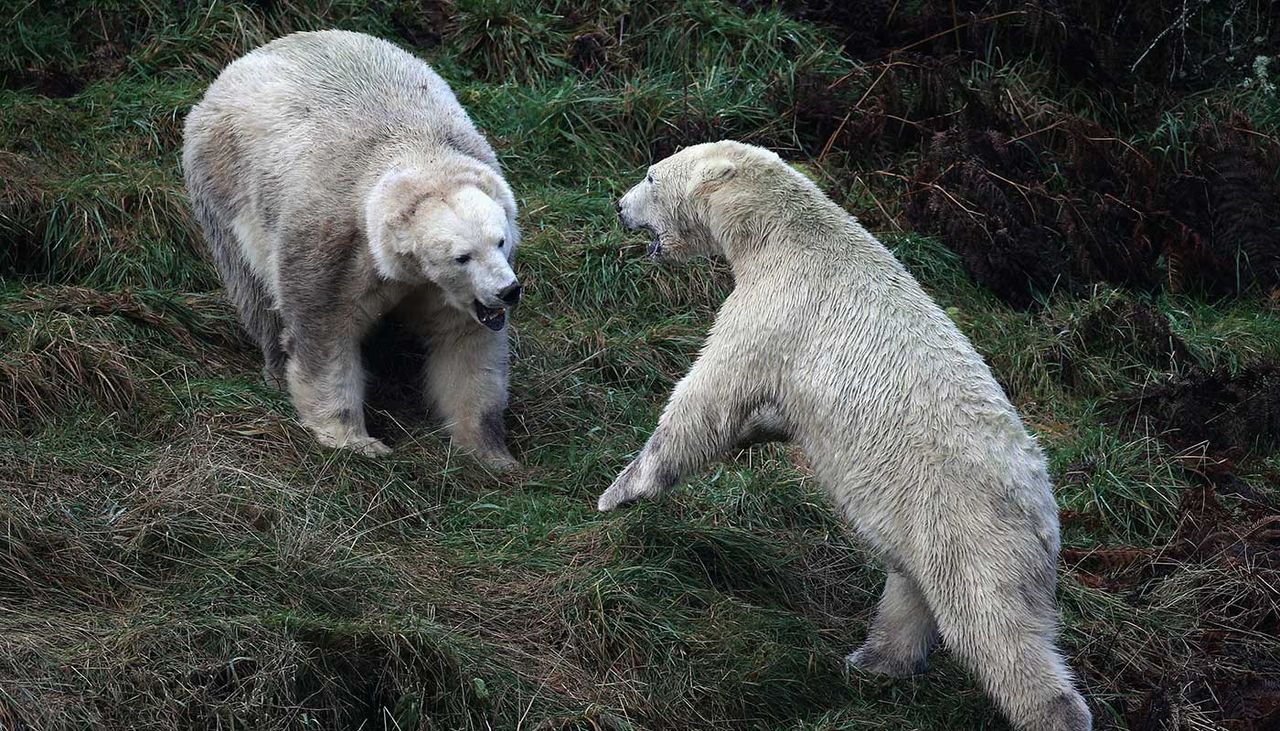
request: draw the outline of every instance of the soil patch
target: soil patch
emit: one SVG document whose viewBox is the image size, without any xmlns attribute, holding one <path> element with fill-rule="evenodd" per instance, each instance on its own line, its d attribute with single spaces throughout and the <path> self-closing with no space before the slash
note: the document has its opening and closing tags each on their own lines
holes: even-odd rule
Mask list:
<svg viewBox="0 0 1280 731">
<path fill-rule="evenodd" d="M 389 3 L 392 26 L 400 37 L 416 48 L 428 49 L 438 47 L 441 43 L 449 25 L 454 17 L 455 9 L 452 0 L 393 0 Z"/>
<path fill-rule="evenodd" d="M 1280 363 L 1262 362 L 1245 368 L 1234 375 L 1223 370 L 1209 371 L 1200 370 L 1146 387 L 1128 399 L 1128 418 L 1135 427 L 1156 431 L 1167 441 L 1180 448 L 1189 449 L 1203 444 L 1209 455 L 1238 456 L 1256 448 L 1273 448 L 1280 443 Z"/>
<path fill-rule="evenodd" d="M 611 67 L 610 51 L 617 46 L 617 41 L 611 34 L 601 30 L 593 30 L 575 35 L 569 48 L 568 57 L 570 64 L 584 74 L 594 74 Z"/>
<path fill-rule="evenodd" d="M 1172 331 L 1168 316 L 1145 304 L 1127 298 L 1123 299 L 1105 299 L 1082 314 L 1051 324 L 1059 333 L 1051 355 L 1060 368 L 1063 382 L 1072 387 L 1081 385 L 1087 377 L 1091 356 L 1103 354 L 1124 362 L 1137 362 L 1156 370 L 1170 371 L 1195 362 L 1186 343 Z"/>
<path fill-rule="evenodd" d="M 1179 524 L 1168 545 L 1154 548 L 1120 547 L 1063 551 L 1063 558 L 1083 584 L 1117 593 L 1132 605 L 1146 604 L 1150 595 L 1168 597 L 1170 587 L 1161 587 L 1163 581 L 1180 581 L 1174 592 L 1187 611 L 1209 619 L 1203 629 L 1187 636 L 1170 627 L 1170 636 L 1156 636 L 1149 656 L 1114 657 L 1108 643 L 1097 643 L 1080 662 L 1085 671 L 1122 698 L 1119 709 L 1132 729 L 1178 728 L 1176 708 L 1193 705 L 1220 719 L 1225 728 L 1241 731 L 1262 731 L 1276 728 L 1280 720 L 1280 680 L 1275 657 L 1269 656 L 1251 638 L 1258 635 L 1273 636 L 1280 631 L 1280 609 L 1273 588 L 1280 579 L 1280 512 L 1273 503 L 1253 499 L 1236 500 L 1231 508 L 1219 499 L 1219 491 L 1210 483 L 1183 493 Z M 1178 662 L 1174 657 L 1189 653 L 1194 661 Z"/>
<path fill-rule="evenodd" d="M 12 91 L 26 91 L 50 98 L 67 98 L 75 96 L 85 87 L 86 81 L 83 77 L 57 68 L 46 68 L 31 67 L 23 69 L 9 69 L 0 71 L 0 88 Z"/>
</svg>

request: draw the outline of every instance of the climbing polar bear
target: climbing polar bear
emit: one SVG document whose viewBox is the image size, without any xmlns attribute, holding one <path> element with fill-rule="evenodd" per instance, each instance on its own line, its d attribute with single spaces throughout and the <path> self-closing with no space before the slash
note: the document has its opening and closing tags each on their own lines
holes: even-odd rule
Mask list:
<svg viewBox="0 0 1280 731">
<path fill-rule="evenodd" d="M 502 416 L 507 402 L 508 346 L 506 311 L 517 304 L 521 288 L 511 266 L 518 239 L 515 201 L 489 144 L 477 131 L 445 82 L 425 63 L 385 41 L 357 33 L 328 31 L 292 34 L 249 53 L 226 68 L 186 119 L 183 165 L 189 195 L 227 293 L 264 355 L 266 380 L 286 385 L 301 419 L 324 444 L 378 454 L 389 450 L 364 427 L 361 340 L 380 317 L 393 310 L 428 340 L 429 352 L 424 379 L 428 397 L 458 443 L 497 468 L 515 465 L 505 445 Z"/>
<path fill-rule="evenodd" d="M 652 232 L 651 256 L 678 261 L 720 255 L 732 266 L 736 285 L 723 304 L 696 363 L 675 388 L 645 448 L 599 499 L 600 511 L 663 493 L 719 455 L 745 442 L 779 438 L 801 445 L 843 518 L 882 556 L 889 570 L 886 585 L 865 643 L 847 658 L 854 667 L 897 677 L 921 672 L 937 636 L 972 669 L 1017 728 L 1029 731 L 1083 731 L 1091 728 L 1091 715 L 1055 646 L 1058 521 L 1044 458 L 983 361 L 965 338 L 886 248 L 812 183 L 769 151 L 733 142 L 696 145 L 658 163 L 617 204 L 622 224 Z"/>
</svg>

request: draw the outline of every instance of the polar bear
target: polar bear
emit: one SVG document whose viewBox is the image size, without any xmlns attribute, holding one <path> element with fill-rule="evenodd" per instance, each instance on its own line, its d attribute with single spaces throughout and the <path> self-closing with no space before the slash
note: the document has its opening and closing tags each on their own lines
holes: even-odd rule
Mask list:
<svg viewBox="0 0 1280 731">
<path fill-rule="evenodd" d="M 267 381 L 286 385 L 301 419 L 323 444 L 377 455 L 389 450 L 364 427 L 361 340 L 380 317 L 394 310 L 427 340 L 429 353 L 423 380 L 428 398 L 459 444 L 495 467 L 515 466 L 506 445 L 502 419 L 507 401 L 508 356 L 507 311 L 517 304 L 522 289 L 511 267 L 519 238 L 515 201 L 492 150 L 444 82 L 428 65 L 386 41 L 348 31 L 293 33 L 249 53 L 227 67 L 187 117 L 182 157 L 190 200 L 228 294 L 263 353 Z"/>
<path fill-rule="evenodd" d="M 802 447 L 839 513 L 887 564 L 887 583 L 864 644 L 846 659 L 857 668 L 898 677 L 921 672 L 937 638 L 961 657 L 1017 728 L 1029 731 L 1083 731 L 1092 727 L 1091 715 L 1056 647 L 1055 566 L 1060 544 L 1057 514 L 1043 455 L 975 349 L 886 248 L 812 182 L 767 150 L 729 141 L 692 146 L 654 165 L 616 205 L 623 225 L 652 232 L 650 256 L 677 261 L 713 256 L 727 259 L 736 280 L 695 363 L 675 389 L 642 451 L 598 500 L 600 511 L 662 493 L 734 446 L 760 439 L 792 441 Z"/>
</svg>

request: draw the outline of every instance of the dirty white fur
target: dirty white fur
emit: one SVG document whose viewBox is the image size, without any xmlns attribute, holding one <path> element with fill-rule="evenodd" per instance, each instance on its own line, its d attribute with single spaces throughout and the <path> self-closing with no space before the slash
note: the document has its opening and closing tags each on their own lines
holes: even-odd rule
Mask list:
<svg viewBox="0 0 1280 731">
<path fill-rule="evenodd" d="M 386 42 L 356 33 L 329 31 L 288 35 L 248 54 L 227 67 L 187 117 L 183 160 L 188 192 L 228 295 L 264 353 L 267 380 L 287 386 L 302 420 L 324 444 L 382 454 L 388 448 L 367 434 L 362 410 L 364 382 L 360 344 L 374 322 L 396 309 L 428 340 L 430 353 L 423 383 L 429 398 L 458 443 L 498 467 L 512 466 L 501 424 L 507 400 L 508 346 L 505 326 L 495 331 L 480 322 L 480 312 L 498 327 L 520 292 L 511 264 L 518 241 L 515 201 L 487 141 L 479 134 L 445 82 L 427 64 Z"/>
<path fill-rule="evenodd" d="M 962 659 L 1018 728 L 1028 731 L 1086 731 L 1092 718 L 1055 646 L 1058 520 L 1044 458 L 978 353 L 886 248 L 806 178 L 768 151 L 730 141 L 694 146 L 660 162 L 618 204 L 622 223 L 654 232 L 658 258 L 677 260 L 722 255 L 732 266 L 736 286 L 723 304 L 697 362 L 675 388 L 646 447 L 598 500 L 600 511 L 659 494 L 761 430 L 800 445 L 841 514 L 883 558 L 889 570 L 884 594 L 865 643 L 847 658 L 854 667 L 897 676 L 920 672 L 937 637 Z"/>
</svg>

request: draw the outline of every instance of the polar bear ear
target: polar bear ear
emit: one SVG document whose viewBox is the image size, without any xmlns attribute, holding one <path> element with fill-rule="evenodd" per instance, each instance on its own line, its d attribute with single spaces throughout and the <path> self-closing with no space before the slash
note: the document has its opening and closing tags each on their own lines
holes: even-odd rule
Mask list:
<svg viewBox="0 0 1280 731">
<path fill-rule="evenodd" d="M 482 188 L 502 207 L 507 216 L 509 225 L 514 225 L 517 215 L 517 207 L 513 192 L 503 177 L 499 174 L 485 170 L 486 174 L 481 177 L 485 184 Z"/>
<path fill-rule="evenodd" d="M 721 157 L 704 160 L 696 164 L 690 187 L 690 193 L 710 193 L 734 177 L 737 172 L 737 166 L 732 160 Z"/>
<path fill-rule="evenodd" d="M 367 211 L 371 218 L 377 216 L 387 225 L 394 229 L 401 229 L 407 226 L 423 202 L 432 195 L 433 191 L 429 183 L 420 171 L 412 169 L 397 169 L 386 173 L 375 185 L 369 196 Z"/>
</svg>

